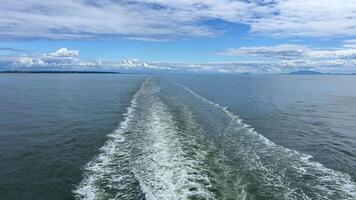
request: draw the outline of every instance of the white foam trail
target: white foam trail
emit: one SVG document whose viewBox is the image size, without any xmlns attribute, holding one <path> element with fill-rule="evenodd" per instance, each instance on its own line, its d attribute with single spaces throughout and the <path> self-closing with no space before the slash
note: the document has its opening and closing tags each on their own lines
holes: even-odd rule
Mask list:
<svg viewBox="0 0 356 200">
<path fill-rule="evenodd" d="M 242 119 L 237 116 L 228 110 L 228 108 L 224 106 L 222 106 L 207 99 L 199 95 L 187 87 L 177 82 L 173 82 L 183 88 L 191 94 L 201 100 L 207 103 L 220 109 L 227 115 L 235 121 L 240 124 L 244 127 L 249 129 L 252 134 L 254 134 L 262 139 L 263 139 L 263 141 L 269 145 L 275 146 L 275 144 L 271 141 L 262 135 L 257 133 L 253 128 L 250 128 L 250 125 L 243 123 Z"/>
<path fill-rule="evenodd" d="M 222 119 L 233 122 L 224 129 L 223 137 L 219 138 L 224 146 L 222 149 L 215 149 L 214 143 L 202 145 L 198 140 L 204 135 L 204 131 L 198 129 L 199 124 L 194 121 L 194 117 L 189 106 L 182 102 L 180 109 L 184 127 L 179 126 L 167 103 L 160 99 L 161 91 L 154 80 L 148 79 L 142 85 L 131 101 L 124 118 L 117 129 L 109 135 L 109 139 L 100 150 L 100 154 L 85 166 L 85 177 L 74 191 L 76 198 L 88 200 L 101 199 L 195 199 L 217 199 L 215 192 L 222 193 L 220 198 L 255 199 L 254 194 L 249 194 L 248 186 L 249 182 L 238 176 L 234 176 L 234 168 L 240 168 L 248 174 L 258 174 L 258 188 L 268 188 L 281 194 L 272 199 L 336 199 L 356 199 L 356 187 L 348 175 L 329 169 L 318 163 L 310 160 L 310 156 L 287 149 L 274 143 L 255 131 L 227 109 L 200 96 L 185 86 L 178 83 L 183 89 L 202 101 L 198 103 L 210 105 L 209 109 L 221 113 Z M 295 176 L 306 176 L 313 177 L 314 182 L 307 188 L 314 192 L 312 198 L 302 191 L 285 177 L 284 172 L 274 166 L 285 167 L 285 163 L 294 170 Z M 241 166 L 228 164 L 234 157 L 239 159 Z M 218 180 L 222 173 L 226 174 L 221 178 L 227 180 Z M 239 138 L 232 133 L 240 132 Z M 224 155 L 224 150 L 229 150 L 228 155 Z M 207 157 L 207 154 L 215 154 L 211 157 Z M 262 161 L 267 158 L 268 162 Z M 216 172 L 217 176 L 211 175 Z M 214 118 L 209 120 L 220 120 Z"/>
<path fill-rule="evenodd" d="M 78 186 L 74 192 L 77 199 L 93 200 L 96 199 L 137 199 L 141 191 L 145 198 L 150 200 L 161 199 L 187 199 L 192 198 L 215 199 L 214 195 L 208 188 L 212 185 L 206 172 L 200 170 L 202 160 L 189 156 L 182 146 L 184 144 L 195 143 L 195 139 L 191 137 L 187 139 L 181 136 L 182 135 L 167 107 L 155 94 L 160 90 L 151 79 L 144 82 L 139 90 L 134 96 L 128 109 L 124 119 L 116 131 L 109 135 L 110 138 L 101 149 L 101 153 L 92 161 L 87 164 L 85 168 L 86 171 L 84 180 Z M 195 152 L 199 156 L 204 157 L 205 152 Z M 134 186 L 135 181 L 139 183 L 136 189 Z"/>
<path fill-rule="evenodd" d="M 125 138 L 120 137 L 120 133 L 121 133 L 128 128 L 128 125 L 132 118 L 132 114 L 136 106 L 136 100 L 139 92 L 145 84 L 144 82 L 139 90 L 134 96 L 130 103 L 130 105 L 127 109 L 127 112 L 123 115 L 125 116 L 124 120 L 120 123 L 119 127 L 112 133 L 108 136 L 114 138 L 106 142 L 106 144 L 101 148 L 101 152 L 94 160 L 90 162 L 85 166 L 85 170 L 89 172 L 74 191 L 76 198 L 86 200 L 94 200 L 99 198 L 100 193 L 104 193 L 104 191 L 100 191 L 101 189 L 96 185 L 96 181 L 102 178 L 103 174 L 107 172 L 104 171 L 110 170 L 106 168 L 110 161 L 110 157 L 113 153 L 113 147 L 115 146 L 114 142 L 122 141 Z"/>
<path fill-rule="evenodd" d="M 200 100 L 221 110 L 240 126 L 246 129 L 248 134 L 259 139 L 258 141 L 264 143 L 267 150 L 255 149 L 250 150 L 257 153 L 252 152 L 254 158 L 249 155 L 248 158 L 253 165 L 250 166 L 265 170 L 267 180 L 270 173 L 274 173 L 270 169 L 260 162 L 261 158 L 259 157 L 273 153 L 279 153 L 283 157 L 290 159 L 293 158 L 293 159 L 297 158 L 298 162 L 293 161 L 291 164 L 301 175 L 312 175 L 315 180 L 316 180 L 315 185 L 310 185 L 311 189 L 324 192 L 327 194 L 313 194 L 319 199 L 347 199 L 352 200 L 356 199 L 356 184 L 351 179 L 349 175 L 328 168 L 317 162 L 310 160 L 313 156 L 300 153 L 294 150 L 291 150 L 276 144 L 262 135 L 258 133 L 248 125 L 244 123 L 241 119 L 226 108 L 199 95 L 187 87 L 179 83 L 175 82 L 175 83 Z M 273 178 L 276 184 L 286 188 L 286 194 L 285 198 L 294 200 L 293 195 L 298 188 L 289 188 L 288 181 L 282 180 L 285 178 L 274 174 L 271 174 L 271 178 Z M 297 197 L 297 199 L 312 199 L 302 192 L 301 196 Z"/>
<path fill-rule="evenodd" d="M 134 166 L 135 173 L 140 182 L 147 199 L 187 199 L 191 196 L 200 197 L 206 199 L 214 199 L 213 194 L 207 190 L 205 185 L 197 182 L 194 180 L 201 179 L 205 179 L 207 185 L 211 185 L 210 180 L 199 169 L 199 160 L 192 159 L 186 156 L 182 147 L 183 138 L 179 137 L 180 133 L 175 125 L 172 117 L 169 113 L 166 106 L 158 100 L 155 100 L 151 108 L 149 118 L 147 122 L 148 128 L 147 132 L 151 136 L 145 139 L 151 140 L 151 144 L 143 147 L 142 152 L 144 152 L 140 158 L 136 159 Z M 194 191 L 189 191 L 190 189 L 194 189 Z"/>
</svg>

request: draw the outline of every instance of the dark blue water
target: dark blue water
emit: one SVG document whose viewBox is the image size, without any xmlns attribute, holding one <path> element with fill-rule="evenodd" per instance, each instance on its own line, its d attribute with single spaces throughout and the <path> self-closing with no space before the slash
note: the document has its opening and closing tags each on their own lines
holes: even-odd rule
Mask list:
<svg viewBox="0 0 356 200">
<path fill-rule="evenodd" d="M 133 95 L 140 86 L 143 77 L 132 75 L 106 75 L 52 74 L 0 74 L 0 199 L 7 199 L 11 200 L 18 199 L 73 199 L 71 191 L 82 178 L 81 168 L 95 155 L 106 140 L 105 136 L 113 130 L 123 118 L 123 114 Z"/>
<path fill-rule="evenodd" d="M 223 75 L 201 75 L 199 76 L 180 76 L 173 78 L 210 100 L 226 107 L 245 121 L 259 132 L 277 144 L 314 156 L 313 159 L 333 169 L 347 173 L 356 182 L 356 76 L 284 76 L 280 75 L 272 76 L 245 76 Z"/>
<path fill-rule="evenodd" d="M 356 82 L 354 76 L 247 76 L 225 75 L 179 75 L 149 76 L 137 75 L 23 74 L 1 74 L 0 79 L 0 199 L 217 199 L 356 199 L 356 91 L 353 86 Z"/>
</svg>

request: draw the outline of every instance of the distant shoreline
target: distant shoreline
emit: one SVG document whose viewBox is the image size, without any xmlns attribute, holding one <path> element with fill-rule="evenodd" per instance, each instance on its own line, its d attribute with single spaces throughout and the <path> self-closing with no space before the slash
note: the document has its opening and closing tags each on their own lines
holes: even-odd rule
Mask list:
<svg viewBox="0 0 356 200">
<path fill-rule="evenodd" d="M 298 70 L 300 71 L 296 71 L 285 74 L 281 74 L 284 75 L 356 75 L 356 73 L 334 73 L 326 72 L 328 73 L 322 72 L 321 72 L 310 70 Z"/>
<path fill-rule="evenodd" d="M 160 73 L 134 72 L 123 72 L 103 71 L 57 71 L 45 70 L 37 71 L 17 70 L 8 70 L 6 71 L 0 71 L 0 74 L 168 74 L 166 73 Z M 306 71 L 300 70 L 302 71 L 298 71 L 287 73 L 275 74 L 267 74 L 269 75 L 280 75 L 297 76 L 301 75 L 314 76 L 341 75 L 356 75 L 356 73 L 327 73 L 312 71 Z M 260 74 L 256 74 L 245 73 L 241 74 L 229 74 L 232 75 L 262 75 Z M 195 73 L 187 73 L 190 74 L 197 74 Z M 167 73 L 170 74 L 176 74 L 174 73 Z M 208 73 L 211 74 L 216 74 L 214 73 Z M 206 73 L 202 73 L 200 74 L 204 74 Z M 218 74 L 220 73 L 215 73 Z"/>
</svg>

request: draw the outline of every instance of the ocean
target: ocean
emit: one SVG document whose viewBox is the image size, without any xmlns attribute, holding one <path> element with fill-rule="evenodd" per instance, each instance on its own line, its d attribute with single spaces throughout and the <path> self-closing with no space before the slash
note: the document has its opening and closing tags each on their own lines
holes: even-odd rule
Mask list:
<svg viewBox="0 0 356 200">
<path fill-rule="evenodd" d="M 356 199 L 356 87 L 355 76 L 224 75 L 197 75 L 79 74 L 0 74 L 0 199 L 59 199 L 241 199 L 257 200 L 306 199 Z"/>
</svg>

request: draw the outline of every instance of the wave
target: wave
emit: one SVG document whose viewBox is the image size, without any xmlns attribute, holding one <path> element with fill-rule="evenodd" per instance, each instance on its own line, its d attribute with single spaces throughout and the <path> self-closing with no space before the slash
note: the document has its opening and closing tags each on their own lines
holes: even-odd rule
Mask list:
<svg viewBox="0 0 356 200">
<path fill-rule="evenodd" d="M 122 122 L 117 129 L 108 135 L 108 140 L 94 159 L 85 166 L 84 178 L 73 192 L 77 199 L 249 199 L 356 199 L 356 187 L 348 175 L 329 169 L 318 163 L 310 160 L 311 157 L 275 144 L 254 130 L 226 108 L 208 100 L 181 84 L 155 78 L 145 80 L 134 96 Z"/>
</svg>

